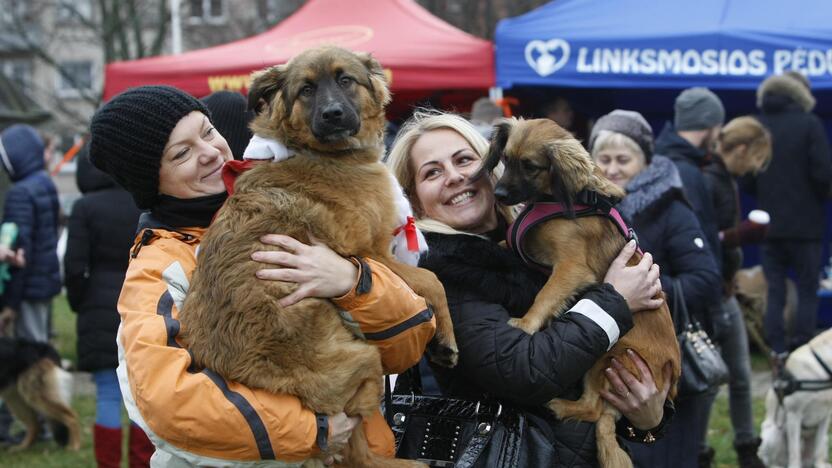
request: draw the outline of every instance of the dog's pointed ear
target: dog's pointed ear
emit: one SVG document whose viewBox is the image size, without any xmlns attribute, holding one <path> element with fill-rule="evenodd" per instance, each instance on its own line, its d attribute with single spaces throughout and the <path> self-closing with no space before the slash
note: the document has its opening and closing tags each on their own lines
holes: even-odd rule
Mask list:
<svg viewBox="0 0 832 468">
<path fill-rule="evenodd" d="M 507 119 L 501 119 L 493 127 L 488 153 L 487 153 L 479 170 L 471 179 L 477 180 L 487 174 L 492 173 L 499 163 L 509 137 L 514 125 L 514 121 Z"/>
<path fill-rule="evenodd" d="M 367 70 L 367 79 L 368 87 L 371 93 L 380 104 L 385 105 L 389 103 L 391 99 L 389 88 L 390 81 L 381 64 L 369 53 L 356 53 Z"/>
<path fill-rule="evenodd" d="M 286 69 L 285 65 L 271 67 L 251 73 L 251 83 L 248 94 L 248 108 L 256 113 L 260 113 L 264 103 L 268 104 L 281 89 L 285 81 L 285 73 Z"/>
</svg>

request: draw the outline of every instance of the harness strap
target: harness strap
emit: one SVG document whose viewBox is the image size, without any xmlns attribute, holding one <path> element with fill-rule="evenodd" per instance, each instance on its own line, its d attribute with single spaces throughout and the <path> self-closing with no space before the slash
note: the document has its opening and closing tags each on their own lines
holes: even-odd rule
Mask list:
<svg viewBox="0 0 832 468">
<path fill-rule="evenodd" d="M 551 271 L 551 265 L 546 265 L 536 261 L 526 251 L 524 243 L 526 235 L 536 226 L 546 221 L 567 216 L 567 208 L 564 203 L 553 201 L 539 201 L 527 205 L 517 218 L 507 229 L 506 241 L 509 247 L 527 264 L 547 273 Z M 575 218 L 590 216 L 604 216 L 611 220 L 627 240 L 634 239 L 639 242 L 633 229 L 629 228 L 618 211 L 613 206 L 612 201 L 594 192 L 582 191 L 577 198 L 581 204 L 573 205 L 573 213 Z"/>
<path fill-rule="evenodd" d="M 831 380 L 832 378 L 832 371 L 830 368 L 824 361 L 810 345 L 810 350 L 818 362 L 827 374 L 827 375 Z"/>
</svg>

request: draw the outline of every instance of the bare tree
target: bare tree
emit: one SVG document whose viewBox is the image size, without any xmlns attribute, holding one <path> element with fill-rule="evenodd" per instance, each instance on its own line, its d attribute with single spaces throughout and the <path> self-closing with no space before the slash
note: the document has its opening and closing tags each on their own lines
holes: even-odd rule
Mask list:
<svg viewBox="0 0 832 468">
<path fill-rule="evenodd" d="M 168 28 L 169 14 L 166 0 L 84 0 L 80 1 L 66 0 L 1 0 L 0 4 L 6 11 L 5 20 L 8 26 L 7 32 L 13 35 L 27 51 L 55 70 L 67 82 L 77 89 L 80 98 L 96 107 L 101 99 L 100 92 L 81 85 L 76 77 L 62 66 L 58 58 L 61 51 L 81 43 L 91 44 L 100 48 L 104 64 L 120 60 L 128 60 L 161 54 Z"/>
</svg>

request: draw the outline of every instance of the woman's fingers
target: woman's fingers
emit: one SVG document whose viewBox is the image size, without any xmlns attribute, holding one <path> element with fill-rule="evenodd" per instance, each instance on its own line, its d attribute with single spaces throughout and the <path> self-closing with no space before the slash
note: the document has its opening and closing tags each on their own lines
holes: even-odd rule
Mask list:
<svg viewBox="0 0 832 468">
<path fill-rule="evenodd" d="M 300 253 L 307 245 L 289 236 L 278 234 L 269 234 L 261 236 L 260 241 L 265 244 L 277 246 L 281 247 L 288 251 L 295 253 Z"/>
<path fill-rule="evenodd" d="M 627 354 L 630 359 L 633 363 L 637 370 L 639 374 L 637 377 L 640 382 L 648 386 L 650 386 L 653 382 L 652 373 L 647 364 L 640 355 L 631 349 L 627 349 Z"/>
<path fill-rule="evenodd" d="M 615 368 L 615 364 L 613 364 L 613 368 L 607 368 L 605 371 L 607 378 L 609 381 L 614 392 L 623 398 L 629 396 L 630 391 L 628 387 L 624 382 L 621 377 L 617 368 Z"/>
<path fill-rule="evenodd" d="M 627 388 L 627 391 L 638 392 L 641 398 L 645 386 L 626 368 L 617 360 L 613 358 L 612 360 L 614 369 L 616 370 L 620 379 Z"/>
<path fill-rule="evenodd" d="M 297 267 L 299 263 L 299 257 L 296 255 L 289 252 L 281 251 L 256 251 L 251 254 L 251 259 L 259 262 L 288 267 Z"/>
<path fill-rule="evenodd" d="M 630 259 L 635 252 L 637 244 L 635 240 L 631 240 L 622 248 L 618 255 L 612 262 L 623 267 Z"/>
<path fill-rule="evenodd" d="M 672 366 L 670 362 L 665 364 L 663 371 L 663 375 L 665 383 L 661 391 L 662 396 L 665 400 L 670 390 L 673 375 L 673 371 Z"/>
</svg>

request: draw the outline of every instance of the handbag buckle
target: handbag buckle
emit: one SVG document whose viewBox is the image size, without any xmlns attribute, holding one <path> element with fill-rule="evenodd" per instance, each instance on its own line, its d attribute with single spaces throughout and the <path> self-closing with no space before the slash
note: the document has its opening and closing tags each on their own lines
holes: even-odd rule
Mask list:
<svg viewBox="0 0 832 468">
<path fill-rule="evenodd" d="M 395 413 L 392 418 L 394 426 L 401 426 L 406 421 L 406 417 L 405 414 L 401 413 Z"/>
<path fill-rule="evenodd" d="M 483 422 L 477 425 L 477 432 L 481 435 L 486 435 L 491 432 L 492 427 L 490 423 L 485 422 Z"/>
</svg>

